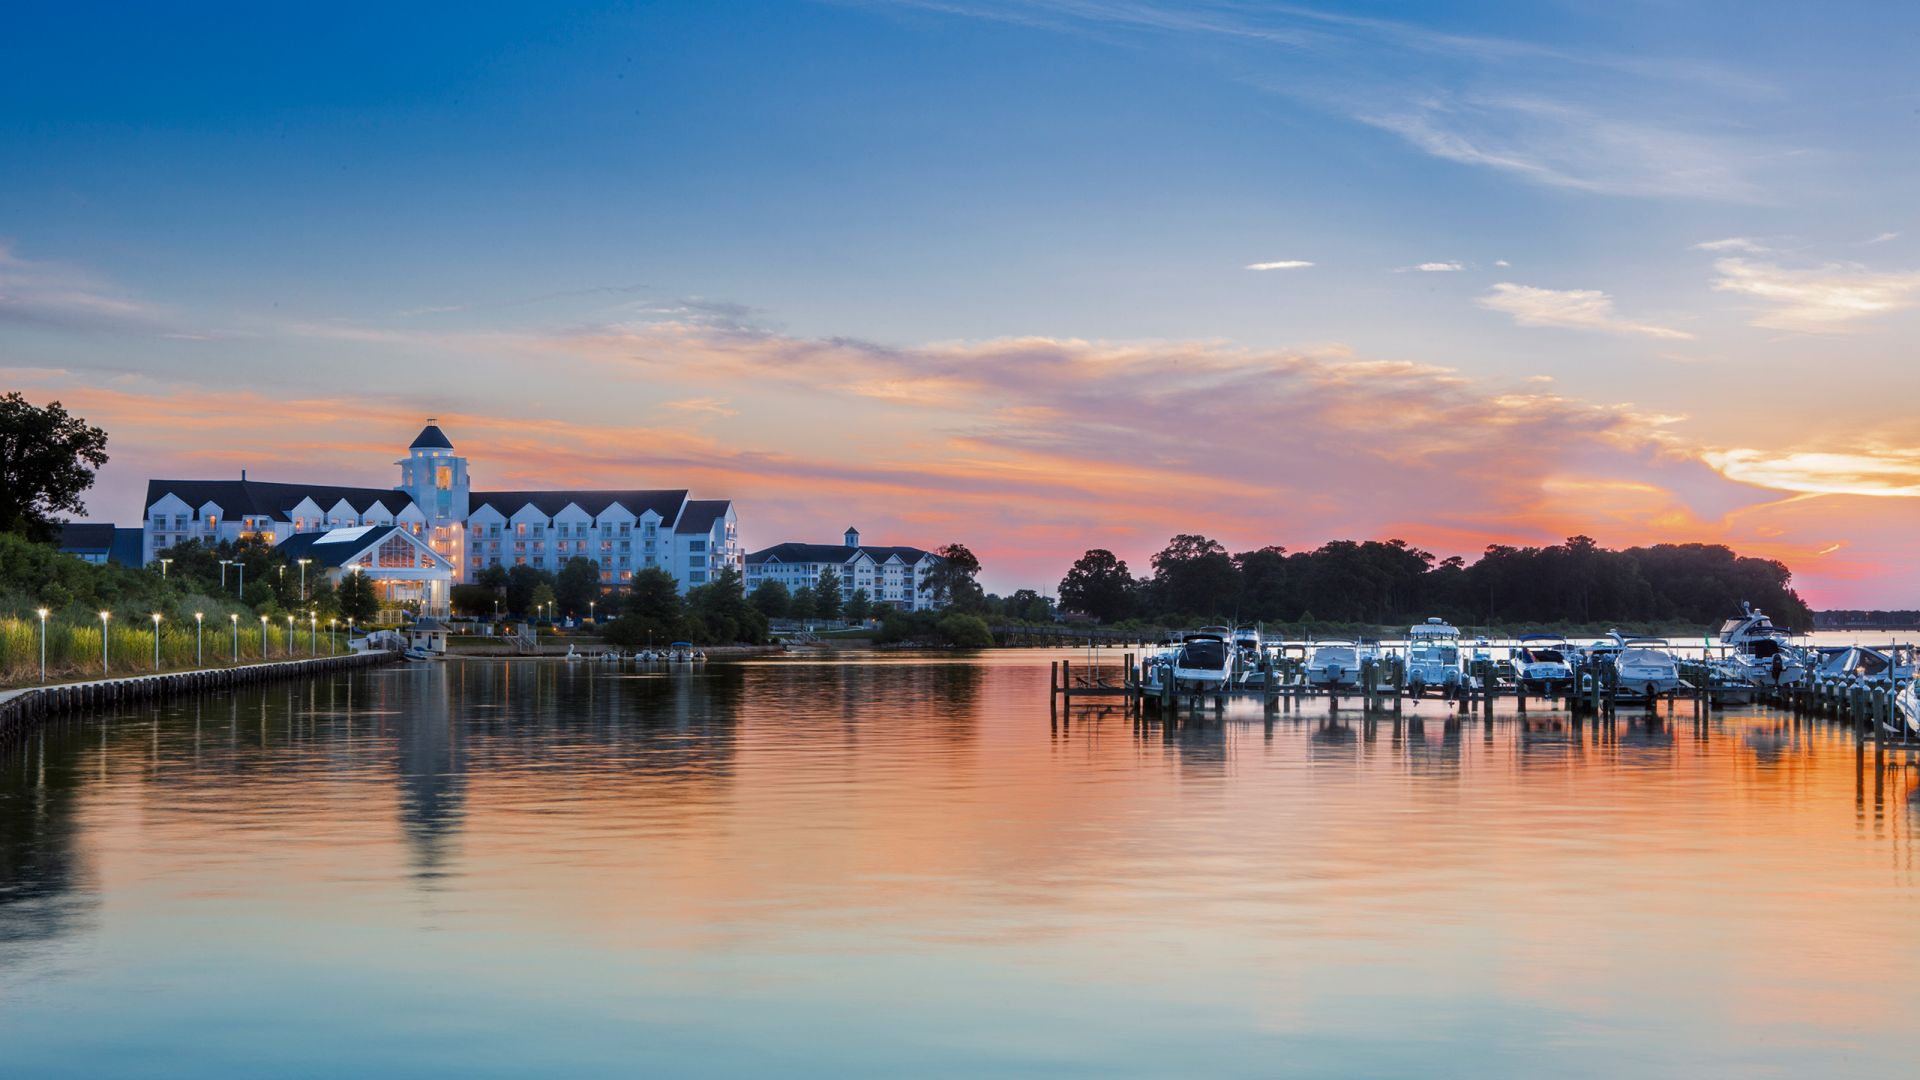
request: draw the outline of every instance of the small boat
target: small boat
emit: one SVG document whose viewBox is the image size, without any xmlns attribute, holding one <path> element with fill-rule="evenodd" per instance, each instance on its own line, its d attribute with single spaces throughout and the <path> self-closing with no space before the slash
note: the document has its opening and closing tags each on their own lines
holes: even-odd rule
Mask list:
<svg viewBox="0 0 1920 1080">
<path fill-rule="evenodd" d="M 665 659 L 671 662 L 691 662 L 694 657 L 694 649 L 691 642 L 673 642 Z"/>
<path fill-rule="evenodd" d="M 403 657 L 409 661 L 424 662 L 443 661 L 445 656 L 417 646 L 409 646 L 402 651 Z"/>
<path fill-rule="evenodd" d="M 1329 640 L 1316 644 L 1304 668 L 1304 677 L 1308 685 L 1337 690 L 1341 689 L 1356 690 L 1360 688 L 1363 662 L 1377 658 L 1377 651 L 1365 647 L 1356 642 L 1343 640 Z"/>
<path fill-rule="evenodd" d="M 1623 638 L 1620 647 L 1613 657 L 1616 696 L 1650 699 L 1674 692 L 1689 685 L 1680 677 L 1678 663 L 1670 652 L 1670 645 L 1661 638 Z"/>
<path fill-rule="evenodd" d="M 1422 697 L 1429 686 L 1447 692 L 1459 686 L 1462 678 L 1460 668 L 1459 630 L 1438 617 L 1430 617 L 1423 623 L 1410 627 L 1407 651 L 1406 682 L 1413 697 Z"/>
<path fill-rule="evenodd" d="M 1824 651 L 1814 670 L 1818 677 L 1854 679 L 1875 685 L 1900 684 L 1912 679 L 1914 674 L 1913 658 L 1908 647 L 1896 647 L 1891 659 L 1884 650 L 1855 645 Z"/>
<path fill-rule="evenodd" d="M 1905 734 L 1909 737 L 1920 737 L 1920 679 L 1909 682 L 1899 690 L 1894 699 L 1894 713 L 1896 727 L 1904 727 Z"/>
<path fill-rule="evenodd" d="M 1231 681 L 1235 659 L 1235 652 L 1223 628 L 1210 628 L 1185 635 L 1172 656 L 1172 676 L 1176 690 L 1201 692 L 1225 688 Z"/>
<path fill-rule="evenodd" d="M 1564 638 L 1551 635 L 1522 635 L 1511 652 L 1511 664 L 1516 685 L 1522 692 L 1533 691 L 1547 696 L 1570 689 L 1574 673 L 1568 659 L 1569 644 Z"/>
<path fill-rule="evenodd" d="M 1808 677 L 1811 667 L 1807 655 L 1792 644 L 1789 632 L 1772 624 L 1765 614 L 1748 603 L 1742 602 L 1742 616 L 1725 621 L 1719 632 L 1719 641 L 1747 680 L 1761 687 L 1776 687 L 1797 684 Z"/>
</svg>

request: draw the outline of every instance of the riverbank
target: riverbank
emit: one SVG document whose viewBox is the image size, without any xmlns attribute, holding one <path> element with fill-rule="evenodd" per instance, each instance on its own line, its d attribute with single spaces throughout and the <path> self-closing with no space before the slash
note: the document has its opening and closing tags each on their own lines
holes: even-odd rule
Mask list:
<svg viewBox="0 0 1920 1080">
<path fill-rule="evenodd" d="M 0 692 L 0 751 L 11 749 L 39 724 L 52 717 L 140 701 L 162 699 L 180 694 L 226 689 L 390 663 L 400 660 L 400 654 L 377 650 L 362 653 L 200 669 L 66 683 Z"/>
</svg>

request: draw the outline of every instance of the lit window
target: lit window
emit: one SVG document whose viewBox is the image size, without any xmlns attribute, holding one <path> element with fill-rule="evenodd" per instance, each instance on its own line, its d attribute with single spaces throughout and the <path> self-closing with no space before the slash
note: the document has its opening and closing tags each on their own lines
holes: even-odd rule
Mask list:
<svg viewBox="0 0 1920 1080">
<path fill-rule="evenodd" d="M 435 486 L 441 490 L 450 490 L 452 481 L 452 468 L 447 465 L 436 466 L 435 475 Z"/>
</svg>

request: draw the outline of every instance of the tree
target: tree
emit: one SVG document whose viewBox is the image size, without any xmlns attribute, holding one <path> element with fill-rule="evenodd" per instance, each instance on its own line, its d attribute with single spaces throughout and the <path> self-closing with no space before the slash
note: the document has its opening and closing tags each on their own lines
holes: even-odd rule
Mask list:
<svg viewBox="0 0 1920 1080">
<path fill-rule="evenodd" d="M 86 510 L 80 495 L 92 485 L 96 470 L 107 462 L 105 431 L 68 414 L 57 400 L 43 409 L 34 407 L 17 391 L 0 396 L 0 531 L 20 533 L 41 541 L 57 540 L 60 515 L 83 515 Z"/>
<path fill-rule="evenodd" d="M 1059 600 L 1063 608 L 1091 616 L 1102 621 L 1124 619 L 1133 605 L 1134 582 L 1126 563 L 1107 549 L 1090 549 L 1072 565 L 1059 585 Z"/>
<path fill-rule="evenodd" d="M 966 546 L 956 542 L 935 550 L 936 562 L 923 576 L 920 589 L 935 606 L 949 605 L 963 611 L 978 610 L 985 597 L 976 579 L 981 569 L 981 563 Z"/>
<path fill-rule="evenodd" d="M 1215 540 L 1196 534 L 1181 534 L 1172 538 L 1164 549 L 1152 557 L 1154 587 L 1162 609 L 1165 613 L 1198 615 L 1206 617 L 1226 615 L 1232 607 L 1239 584 L 1239 575 L 1225 548 Z"/>
<path fill-rule="evenodd" d="M 547 580 L 543 580 L 534 587 L 530 600 L 531 609 L 545 613 L 545 618 L 550 622 L 557 621 L 559 610 L 555 593 Z"/>
<path fill-rule="evenodd" d="M 628 648 L 670 644 L 682 635 L 685 610 L 676 579 L 665 570 L 655 567 L 636 572 L 629 584 L 622 616 L 608 625 L 604 631 L 605 636 L 616 645 Z"/>
<path fill-rule="evenodd" d="M 791 608 L 792 600 L 791 592 L 783 582 L 769 579 L 763 581 L 755 588 L 750 596 L 750 601 L 757 610 L 770 619 L 779 619 L 786 618 Z"/>
<path fill-rule="evenodd" d="M 476 575 L 475 584 L 497 592 L 504 590 L 508 584 L 508 570 L 496 562 L 483 568 Z"/>
<path fill-rule="evenodd" d="M 507 570 L 505 593 L 506 609 L 515 616 L 528 616 L 536 614 L 537 601 L 534 593 L 547 582 L 547 574 L 527 565 L 515 565 Z"/>
<path fill-rule="evenodd" d="M 813 618 L 816 613 L 816 593 L 812 586 L 804 585 L 792 591 L 789 609 L 789 616 L 794 619 L 805 620 Z"/>
<path fill-rule="evenodd" d="M 578 556 L 568 559 L 554 577 L 552 588 L 559 610 L 575 617 L 586 617 L 590 611 L 590 604 L 598 600 L 600 587 L 600 569 L 591 559 Z"/>
<path fill-rule="evenodd" d="M 871 599 L 867 591 L 863 588 L 856 588 L 847 600 L 844 612 L 845 618 L 852 622 L 863 623 L 870 617 L 872 609 Z"/>
<path fill-rule="evenodd" d="M 1004 603 L 1006 613 L 1009 617 L 1023 621 L 1043 623 L 1053 621 L 1053 603 L 1032 589 L 1018 589 Z"/>
<path fill-rule="evenodd" d="M 372 582 L 364 573 L 353 571 L 343 576 L 336 594 L 336 600 L 341 618 L 351 618 L 361 625 L 366 625 L 378 617 L 380 602 Z"/>
<path fill-rule="evenodd" d="M 814 609 L 817 616 L 827 619 L 836 619 L 840 617 L 843 603 L 841 577 L 833 568 L 829 567 L 821 572 L 815 590 Z"/>
</svg>

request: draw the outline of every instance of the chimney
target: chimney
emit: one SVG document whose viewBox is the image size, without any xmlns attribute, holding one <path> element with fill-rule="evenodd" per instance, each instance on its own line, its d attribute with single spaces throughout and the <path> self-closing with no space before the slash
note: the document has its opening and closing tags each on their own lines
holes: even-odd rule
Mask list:
<svg viewBox="0 0 1920 1080">
<path fill-rule="evenodd" d="M 847 548 L 858 548 L 860 545 L 860 534 L 856 528 L 849 527 L 844 534 L 844 543 Z"/>
</svg>

